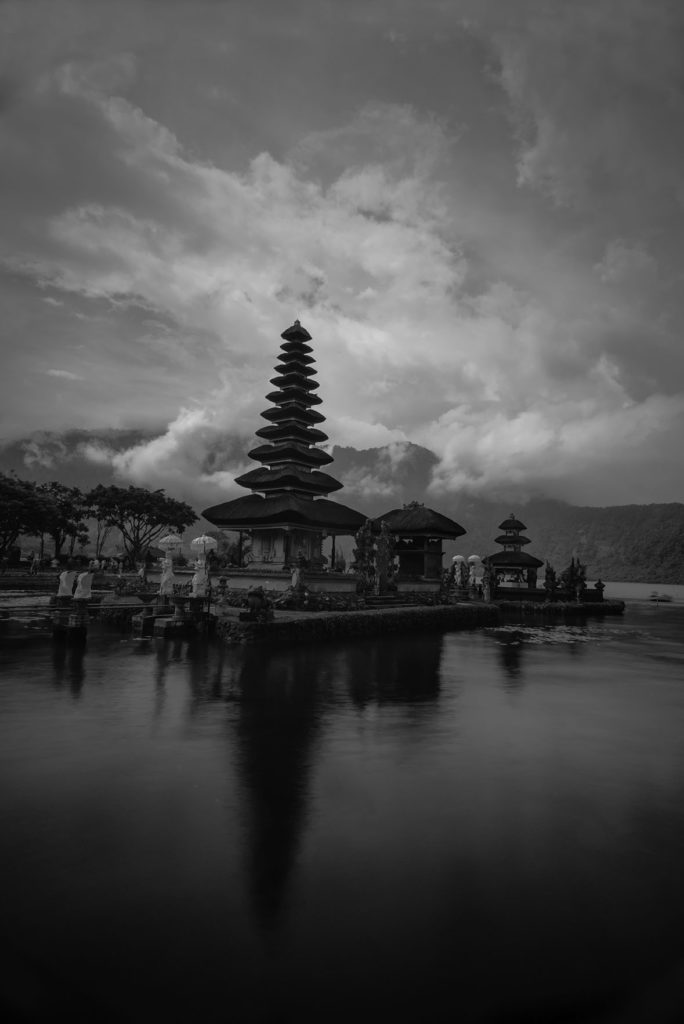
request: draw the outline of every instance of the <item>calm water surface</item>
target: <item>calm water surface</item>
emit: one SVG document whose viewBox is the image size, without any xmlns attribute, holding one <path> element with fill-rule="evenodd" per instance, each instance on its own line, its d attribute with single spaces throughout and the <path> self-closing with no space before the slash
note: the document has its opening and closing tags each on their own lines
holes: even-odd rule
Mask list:
<svg viewBox="0 0 684 1024">
<path fill-rule="evenodd" d="M 46 645 L 0 653 L 0 865 L 4 882 L 0 995 L 17 1020 L 51 1020 L 58 1011 L 94 1021 L 386 1020 L 533 1021 L 675 1020 L 684 1005 L 684 888 L 684 605 L 629 604 L 627 616 L 581 626 L 419 635 L 270 651 L 92 635 L 83 656 Z"/>
</svg>

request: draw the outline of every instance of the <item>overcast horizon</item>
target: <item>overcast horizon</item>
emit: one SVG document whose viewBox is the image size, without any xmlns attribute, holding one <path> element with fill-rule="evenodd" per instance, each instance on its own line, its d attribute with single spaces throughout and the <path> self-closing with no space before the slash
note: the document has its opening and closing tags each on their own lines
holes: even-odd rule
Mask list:
<svg viewBox="0 0 684 1024">
<path fill-rule="evenodd" d="M 587 505 L 684 501 L 684 395 L 682 229 L 684 214 L 684 6 L 668 0 L 465 0 L 308 2 L 176 0 L 8 0 L 0 6 L 0 172 L 4 230 L 0 239 L 3 362 L 1 442 L 10 443 L 39 431 L 92 430 L 78 457 L 109 468 L 124 483 L 193 491 L 206 506 L 245 492 L 235 486 L 266 402 L 282 332 L 298 317 L 311 334 L 329 443 L 361 449 L 388 446 L 398 461 L 413 442 L 438 456 L 428 500 L 457 493 L 542 495 Z M 102 440 L 109 427 L 151 433 L 121 452 Z M 217 469 L 208 456 L 223 444 L 229 451 Z"/>
</svg>

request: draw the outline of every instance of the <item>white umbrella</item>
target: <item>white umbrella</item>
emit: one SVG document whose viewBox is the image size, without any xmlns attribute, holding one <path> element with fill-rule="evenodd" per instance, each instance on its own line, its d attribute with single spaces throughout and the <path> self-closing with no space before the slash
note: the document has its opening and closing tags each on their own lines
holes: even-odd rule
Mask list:
<svg viewBox="0 0 684 1024">
<path fill-rule="evenodd" d="M 171 533 L 164 536 L 156 542 L 155 546 L 161 549 L 167 556 L 179 553 L 182 547 L 182 539 L 176 534 Z"/>
<path fill-rule="evenodd" d="M 216 550 L 218 546 L 218 541 L 214 538 L 205 534 L 195 538 L 190 542 L 190 546 L 195 549 L 205 558 L 208 552 Z"/>
<path fill-rule="evenodd" d="M 468 557 L 467 561 L 470 567 L 470 576 L 471 582 L 481 580 L 484 574 L 484 566 L 479 555 L 472 555 Z"/>
</svg>

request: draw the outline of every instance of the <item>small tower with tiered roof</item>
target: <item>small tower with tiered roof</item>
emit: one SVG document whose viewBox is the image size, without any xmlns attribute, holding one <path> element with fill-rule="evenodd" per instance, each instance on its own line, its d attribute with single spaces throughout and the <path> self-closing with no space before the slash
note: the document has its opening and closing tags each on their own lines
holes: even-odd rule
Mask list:
<svg viewBox="0 0 684 1024">
<path fill-rule="evenodd" d="M 484 561 L 495 570 L 500 583 L 512 585 L 525 585 L 532 590 L 536 586 L 536 571 L 545 563 L 521 549 L 532 541 L 522 534 L 526 527 L 512 512 L 497 528 L 502 532 L 494 541 L 504 549 L 489 556 Z"/>
<path fill-rule="evenodd" d="M 495 543 L 502 545 L 504 551 L 520 553 L 523 546 L 531 543 L 530 539 L 522 535 L 522 531 L 527 527 L 519 521 L 512 512 L 508 518 L 501 523 L 498 528 L 502 533 L 495 539 Z"/>
</svg>

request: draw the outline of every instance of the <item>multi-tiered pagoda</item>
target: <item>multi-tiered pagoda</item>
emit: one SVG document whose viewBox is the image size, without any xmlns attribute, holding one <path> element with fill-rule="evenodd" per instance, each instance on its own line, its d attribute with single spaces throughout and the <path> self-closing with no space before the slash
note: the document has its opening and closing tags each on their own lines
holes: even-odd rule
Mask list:
<svg viewBox="0 0 684 1024">
<path fill-rule="evenodd" d="M 522 532 L 528 528 L 512 514 L 497 527 L 503 532 L 494 540 L 497 544 L 501 545 L 503 550 L 487 557 L 485 561 L 496 571 L 502 582 L 514 583 L 525 583 L 530 587 L 535 587 L 537 570 L 545 563 L 521 549 L 530 543 L 530 539 L 524 536 Z"/>
<path fill-rule="evenodd" d="M 314 369 L 310 336 L 298 320 L 282 334 L 283 342 L 275 377 L 269 381 L 276 389 L 265 397 L 273 404 L 260 415 L 269 422 L 255 433 L 264 442 L 251 450 L 248 456 L 262 465 L 236 478 L 236 483 L 251 490 L 253 494 L 206 509 L 202 516 L 221 529 L 250 532 L 252 539 L 252 569 L 286 569 L 297 562 L 301 555 L 312 568 L 323 567 L 322 542 L 325 536 L 354 534 L 366 519 L 363 515 L 324 496 L 341 489 L 342 484 L 319 468 L 333 462 L 332 457 L 316 445 L 329 439 L 318 427 L 326 418 L 312 407 L 321 405 Z"/>
</svg>

